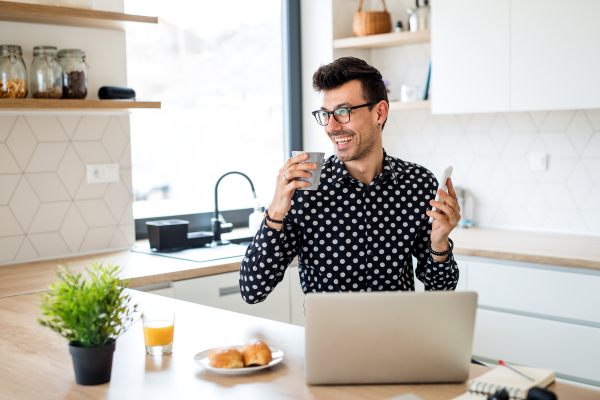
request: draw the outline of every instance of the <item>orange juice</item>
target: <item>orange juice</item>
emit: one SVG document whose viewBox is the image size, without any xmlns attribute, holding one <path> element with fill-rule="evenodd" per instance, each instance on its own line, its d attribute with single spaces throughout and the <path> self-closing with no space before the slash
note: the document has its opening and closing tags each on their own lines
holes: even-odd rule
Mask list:
<svg viewBox="0 0 600 400">
<path fill-rule="evenodd" d="M 165 346 L 173 343 L 174 329 L 174 321 L 159 320 L 155 320 L 144 323 L 143 328 L 144 332 L 145 344 L 147 346 Z"/>
</svg>

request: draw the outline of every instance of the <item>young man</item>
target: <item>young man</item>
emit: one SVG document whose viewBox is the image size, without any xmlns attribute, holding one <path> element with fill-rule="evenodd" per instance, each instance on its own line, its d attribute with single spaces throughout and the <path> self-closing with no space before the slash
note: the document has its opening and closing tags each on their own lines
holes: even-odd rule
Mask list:
<svg viewBox="0 0 600 400">
<path fill-rule="evenodd" d="M 248 249 L 240 269 L 240 284 L 242 299 L 251 304 L 263 301 L 283 278 L 285 270 L 297 255 L 303 292 L 379 291 L 414 290 L 412 255 L 417 259 L 416 274 L 427 290 L 455 290 L 459 273 L 451 251 L 449 236 L 460 218 L 458 202 L 450 180 L 447 194 L 439 190 L 444 203 L 434 201 L 438 184 L 433 174 L 421 166 L 388 156 L 382 148 L 382 134 L 389 108 L 386 89 L 378 70 L 357 58 L 345 57 L 318 68 L 313 77 L 313 87 L 324 94 L 322 108 L 312 113 L 335 145 L 338 153 L 324 161 L 318 191 L 301 190 L 309 183 L 293 179 L 299 177 L 309 177 L 317 165 L 309 163 L 298 164 L 306 159 L 306 154 L 290 158 L 279 172 L 273 201 L 265 214 L 265 220 Z M 442 213 L 429 211 L 433 205 Z M 429 216 L 434 218 L 433 224 L 429 223 Z"/>
</svg>

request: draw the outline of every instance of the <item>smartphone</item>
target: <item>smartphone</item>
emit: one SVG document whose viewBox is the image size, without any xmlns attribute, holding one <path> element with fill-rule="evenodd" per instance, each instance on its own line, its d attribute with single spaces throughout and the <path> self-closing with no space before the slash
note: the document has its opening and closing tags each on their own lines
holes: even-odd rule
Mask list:
<svg viewBox="0 0 600 400">
<path fill-rule="evenodd" d="M 438 189 L 440 189 L 447 193 L 448 192 L 447 185 L 447 181 L 451 176 L 453 171 L 453 167 L 449 166 L 443 171 L 442 175 L 441 180 L 438 181 L 439 186 Z M 435 201 L 441 202 L 442 203 L 444 202 L 436 191 Z M 433 206 L 432 211 L 437 212 L 439 212 L 437 208 Z M 431 224 L 435 218 L 431 217 L 429 219 L 429 223 Z"/>
</svg>

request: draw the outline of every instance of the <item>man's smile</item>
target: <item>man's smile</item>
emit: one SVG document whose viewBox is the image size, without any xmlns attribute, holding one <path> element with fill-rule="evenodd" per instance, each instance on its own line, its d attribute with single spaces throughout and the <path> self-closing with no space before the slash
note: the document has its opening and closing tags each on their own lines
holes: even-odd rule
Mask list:
<svg viewBox="0 0 600 400">
<path fill-rule="evenodd" d="M 332 137 L 335 142 L 338 150 L 348 148 L 354 137 L 354 135 L 342 135 L 338 136 Z"/>
</svg>

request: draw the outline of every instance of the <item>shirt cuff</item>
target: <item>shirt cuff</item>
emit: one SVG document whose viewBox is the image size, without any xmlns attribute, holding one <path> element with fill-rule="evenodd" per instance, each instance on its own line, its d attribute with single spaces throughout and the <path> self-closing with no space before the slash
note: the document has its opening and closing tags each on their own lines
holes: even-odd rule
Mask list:
<svg viewBox="0 0 600 400">
<path fill-rule="evenodd" d="M 283 241 L 285 225 L 279 230 L 271 228 L 266 225 L 266 221 L 264 218 L 259 229 L 255 235 L 252 244 L 253 248 L 252 253 L 257 250 L 263 250 L 269 253 L 274 253 L 280 250 Z"/>
<path fill-rule="evenodd" d="M 454 265 L 455 263 L 452 251 L 448 254 L 448 259 L 445 261 L 438 261 L 434 259 L 432 254 L 429 251 L 427 262 L 427 264 L 432 265 L 437 265 L 445 267 L 448 266 Z"/>
</svg>

